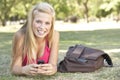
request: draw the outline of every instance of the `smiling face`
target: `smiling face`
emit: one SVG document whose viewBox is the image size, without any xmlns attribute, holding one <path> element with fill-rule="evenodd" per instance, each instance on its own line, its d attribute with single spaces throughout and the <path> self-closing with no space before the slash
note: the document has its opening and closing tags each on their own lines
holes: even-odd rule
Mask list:
<svg viewBox="0 0 120 80">
<path fill-rule="evenodd" d="M 52 23 L 52 16 L 50 14 L 41 12 L 36 12 L 38 13 L 34 15 L 33 24 L 33 32 L 35 36 L 39 38 L 43 38 L 47 36 L 49 33 L 51 29 Z"/>
</svg>

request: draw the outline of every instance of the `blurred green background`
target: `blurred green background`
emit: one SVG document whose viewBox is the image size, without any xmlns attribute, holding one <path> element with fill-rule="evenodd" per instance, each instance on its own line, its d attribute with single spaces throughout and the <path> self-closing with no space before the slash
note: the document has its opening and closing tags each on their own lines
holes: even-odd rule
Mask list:
<svg viewBox="0 0 120 80">
<path fill-rule="evenodd" d="M 4 26 L 8 23 L 8 24 L 12 24 L 9 22 L 13 21 L 18 22 L 21 24 L 26 20 L 28 11 L 29 11 L 31 7 L 37 3 L 41 2 L 45 2 L 43 1 L 50 3 L 54 8 L 56 12 L 56 19 L 59 20 L 69 21 L 76 22 L 76 20 L 83 21 L 83 20 L 87 22 L 94 21 L 101 21 L 104 17 L 105 19 L 108 18 L 117 21 L 119 21 L 120 19 L 120 0 L 0 0 L 0 23 L 3 27 Z"/>
</svg>

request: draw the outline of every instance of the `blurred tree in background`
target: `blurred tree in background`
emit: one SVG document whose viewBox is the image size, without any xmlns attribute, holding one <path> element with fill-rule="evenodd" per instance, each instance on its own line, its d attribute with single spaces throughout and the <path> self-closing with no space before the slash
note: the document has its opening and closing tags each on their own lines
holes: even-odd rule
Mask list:
<svg viewBox="0 0 120 80">
<path fill-rule="evenodd" d="M 12 7 L 15 5 L 16 1 L 17 0 L 0 0 L 0 20 L 3 26 L 5 26 L 6 22 L 9 18 L 9 15 Z"/>
<path fill-rule="evenodd" d="M 114 20 L 119 21 L 120 19 L 120 0 L 0 0 L 0 22 L 2 26 L 5 26 L 6 25 L 6 21 L 15 21 L 26 20 L 27 16 L 27 14 L 30 8 L 35 4 L 39 2 L 44 1 L 50 3 L 54 8 L 56 12 L 56 19 L 58 20 L 73 19 L 73 17 L 77 19 L 83 19 L 87 22 L 92 21 L 96 21 L 97 19 L 101 20 L 101 18 L 112 17 Z"/>
</svg>

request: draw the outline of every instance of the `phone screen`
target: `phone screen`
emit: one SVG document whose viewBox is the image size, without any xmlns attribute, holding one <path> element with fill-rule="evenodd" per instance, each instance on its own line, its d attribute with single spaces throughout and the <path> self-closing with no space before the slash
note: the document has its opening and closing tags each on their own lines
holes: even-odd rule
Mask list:
<svg viewBox="0 0 120 80">
<path fill-rule="evenodd" d="M 39 60 L 38 59 L 37 64 L 44 64 L 44 60 Z"/>
</svg>

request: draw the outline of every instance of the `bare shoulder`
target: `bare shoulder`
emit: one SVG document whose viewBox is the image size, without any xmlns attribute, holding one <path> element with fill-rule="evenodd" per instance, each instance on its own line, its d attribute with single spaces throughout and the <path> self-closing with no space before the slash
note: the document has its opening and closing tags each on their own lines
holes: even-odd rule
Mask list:
<svg viewBox="0 0 120 80">
<path fill-rule="evenodd" d="M 53 36 L 55 37 L 59 37 L 59 35 L 60 35 L 58 31 L 55 30 Z"/>
<path fill-rule="evenodd" d="M 60 35 L 58 31 L 55 30 L 53 34 L 53 42 L 59 41 L 59 39 Z"/>
<path fill-rule="evenodd" d="M 23 39 L 25 34 L 23 30 L 19 29 L 21 30 L 19 30 L 14 34 L 14 38 L 18 40 Z"/>
</svg>

